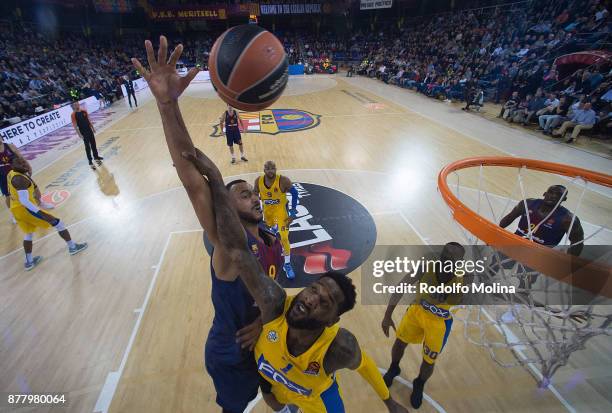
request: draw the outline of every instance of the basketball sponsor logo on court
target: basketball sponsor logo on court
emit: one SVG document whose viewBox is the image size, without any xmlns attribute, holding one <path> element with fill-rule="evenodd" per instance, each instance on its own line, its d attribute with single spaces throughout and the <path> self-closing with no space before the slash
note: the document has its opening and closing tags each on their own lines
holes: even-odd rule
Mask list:
<svg viewBox="0 0 612 413">
<path fill-rule="evenodd" d="M 294 109 L 271 109 L 258 112 L 239 112 L 240 120 L 239 124 L 241 132 L 256 133 L 260 133 L 274 135 L 287 132 L 293 132 L 310 129 L 319 125 L 321 115 L 314 114 L 306 111 Z M 223 136 L 218 124 L 214 126 L 211 137 L 218 137 Z"/>
<path fill-rule="evenodd" d="M 359 267 L 370 254 L 376 241 L 376 229 L 373 219 L 367 210 L 355 199 L 337 190 L 323 186 L 309 183 L 293 183 L 298 192 L 299 202 L 296 216 L 290 224 L 289 234 L 293 267 L 297 277 L 290 281 L 283 279 L 279 280 L 285 287 L 305 287 L 327 271 L 339 271 L 347 274 Z M 291 204 L 290 195 L 287 195 Z"/>
<path fill-rule="evenodd" d="M 41 200 L 48 204 L 52 204 L 56 208 L 65 202 L 71 195 L 70 191 L 63 189 L 58 190 L 52 190 L 45 193 L 41 195 Z"/>
</svg>

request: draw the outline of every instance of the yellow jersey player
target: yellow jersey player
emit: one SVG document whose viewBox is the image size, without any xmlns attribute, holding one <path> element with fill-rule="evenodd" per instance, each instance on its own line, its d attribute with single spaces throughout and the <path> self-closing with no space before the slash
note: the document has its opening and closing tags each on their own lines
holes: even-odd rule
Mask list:
<svg viewBox="0 0 612 413">
<path fill-rule="evenodd" d="M 37 229 L 44 228 L 55 228 L 61 237 L 66 241 L 70 255 L 76 254 L 87 248 L 87 243 L 75 243 L 61 220 L 55 217 L 42 209 L 36 195 L 37 187 L 33 180 L 28 176 L 29 166 L 23 158 L 19 157 L 15 157 L 12 162 L 12 170 L 8 173 L 7 180 L 10 199 L 10 210 L 16 220 L 17 224 L 25 233 L 23 245 L 26 257 L 24 266 L 27 271 L 33 269 L 43 259 L 39 256 L 32 257 L 32 244 L 33 234 Z"/>
<path fill-rule="evenodd" d="M 401 372 L 399 365 L 404 353 L 407 344 L 423 344 L 423 359 L 418 377 L 413 381 L 413 390 L 411 396 L 411 405 L 417 410 L 422 403 L 424 385 L 434 371 L 434 364 L 445 346 L 451 330 L 453 320 L 450 308 L 460 302 L 461 298 L 460 294 L 442 295 L 423 293 L 419 293 L 417 288 L 417 293 L 414 301 L 408 308 L 401 321 L 392 350 L 392 361 L 384 379 L 387 386 L 391 386 L 394 378 Z M 462 282 L 462 277 L 458 277 L 453 273 L 444 273 L 439 265 L 438 268 L 427 271 L 414 278 L 408 275 L 403 279 L 402 283 L 418 282 L 433 286 L 443 284 L 448 285 Z M 445 245 L 438 262 L 456 261 L 462 259 L 465 253 L 464 247 L 454 241 Z M 382 324 L 384 335 L 389 336 L 389 327 L 396 328 L 392 318 L 393 311 L 401 299 L 403 293 L 395 293 L 390 300 Z"/>
<path fill-rule="evenodd" d="M 296 189 L 289 178 L 277 174 L 275 162 L 271 161 L 267 161 L 264 165 L 264 175 L 257 177 L 254 183 L 254 191 L 258 193 L 263 205 L 264 220 L 269 227 L 277 229 L 280 235 L 283 249 L 284 263 L 284 268 L 287 278 L 292 279 L 296 277 L 290 262 L 290 253 L 289 226 L 294 217 L 297 215 L 298 193 Z M 291 208 L 288 207 L 287 193 L 291 193 Z"/>
<path fill-rule="evenodd" d="M 355 287 L 347 276 L 334 272 L 327 273 L 293 297 L 287 297 L 285 290 L 274 280 L 264 273 L 260 265 L 248 248 L 246 235 L 218 169 L 207 156 L 199 152 L 196 157 L 189 157 L 201 174 L 206 176 L 212 193 L 219 244 L 223 246 L 231 263 L 260 309 L 263 329 L 255 346 L 255 358 L 260 374 L 268 385 L 262 387 L 263 398 L 274 411 L 284 409 L 287 404 L 297 405 L 303 413 L 342 413 L 346 411 L 336 377 L 337 371 L 345 368 L 356 370 L 374 389 L 391 413 L 407 413 L 406 409 L 393 400 L 373 360 L 362 350 L 353 334 L 337 325 L 341 314 L 353 308 L 356 300 Z"/>
</svg>

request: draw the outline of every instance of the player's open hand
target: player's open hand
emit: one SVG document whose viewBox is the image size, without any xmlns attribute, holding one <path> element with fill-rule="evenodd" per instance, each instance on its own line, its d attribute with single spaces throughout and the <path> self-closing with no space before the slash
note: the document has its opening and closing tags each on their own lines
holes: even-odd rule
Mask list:
<svg viewBox="0 0 612 413">
<path fill-rule="evenodd" d="M 254 322 L 248 325 L 237 331 L 236 336 L 236 341 L 240 344 L 242 349 L 248 348 L 250 352 L 253 350 L 256 343 L 263 328 L 262 322 L 259 316 Z"/>
<path fill-rule="evenodd" d="M 391 397 L 384 401 L 384 402 L 387 407 L 388 411 L 391 413 L 408 413 L 408 409 L 404 407 L 397 402 Z"/>
<path fill-rule="evenodd" d="M 185 77 L 179 76 L 176 70 L 176 64 L 182 53 L 183 49 L 183 45 L 179 44 L 167 59 L 168 43 L 165 36 L 160 36 L 160 43 L 157 58 L 155 58 L 152 42 L 148 40 L 144 41 L 150 70 L 145 69 L 138 59 L 134 58 L 131 59 L 133 65 L 142 75 L 147 82 L 151 91 L 159 104 L 166 104 L 177 100 L 182 93 L 200 70 L 196 67 L 192 68 Z"/>
<path fill-rule="evenodd" d="M 381 324 L 382 330 L 386 337 L 389 337 L 389 328 L 391 327 L 395 331 L 396 331 L 396 327 L 392 318 L 390 317 L 384 317 Z"/>
</svg>

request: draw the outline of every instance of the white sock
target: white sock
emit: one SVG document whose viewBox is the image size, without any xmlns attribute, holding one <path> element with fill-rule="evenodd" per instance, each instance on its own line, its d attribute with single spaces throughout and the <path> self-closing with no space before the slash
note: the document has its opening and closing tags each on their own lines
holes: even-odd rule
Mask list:
<svg viewBox="0 0 612 413">
<path fill-rule="evenodd" d="M 76 246 L 75 242 L 72 240 L 68 241 L 67 242 L 67 243 L 70 249 L 74 249 Z"/>
<path fill-rule="evenodd" d="M 286 255 L 285 257 L 284 255 L 284 260 L 285 264 L 291 263 L 290 262 L 290 255 Z"/>
<path fill-rule="evenodd" d="M 26 263 L 31 263 L 33 262 L 32 255 L 31 253 L 26 253 Z"/>
<path fill-rule="evenodd" d="M 245 156 L 245 153 L 243 149 L 240 149 L 241 156 Z"/>
</svg>

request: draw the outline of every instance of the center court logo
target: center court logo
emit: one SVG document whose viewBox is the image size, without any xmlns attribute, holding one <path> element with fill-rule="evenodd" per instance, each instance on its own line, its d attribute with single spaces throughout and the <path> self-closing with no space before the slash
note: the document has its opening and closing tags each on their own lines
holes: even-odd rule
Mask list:
<svg viewBox="0 0 612 413">
<path fill-rule="evenodd" d="M 293 132 L 310 129 L 319 125 L 321 115 L 314 114 L 306 111 L 291 109 L 270 109 L 258 112 L 240 112 L 239 115 L 241 119 L 239 127 L 242 132 L 276 135 L 280 133 Z M 218 137 L 223 136 L 218 124 L 214 126 L 211 137 Z"/>
<path fill-rule="evenodd" d="M 303 287 L 309 285 L 325 272 L 333 270 L 348 274 L 361 265 L 371 253 L 376 241 L 376 227 L 372 217 L 364 206 L 350 196 L 329 187 L 308 183 L 293 183 L 298 191 L 299 203 L 296 216 L 290 226 L 291 260 L 296 276 L 294 280 L 289 281 L 282 277 L 277 280 L 285 287 Z"/>
</svg>

